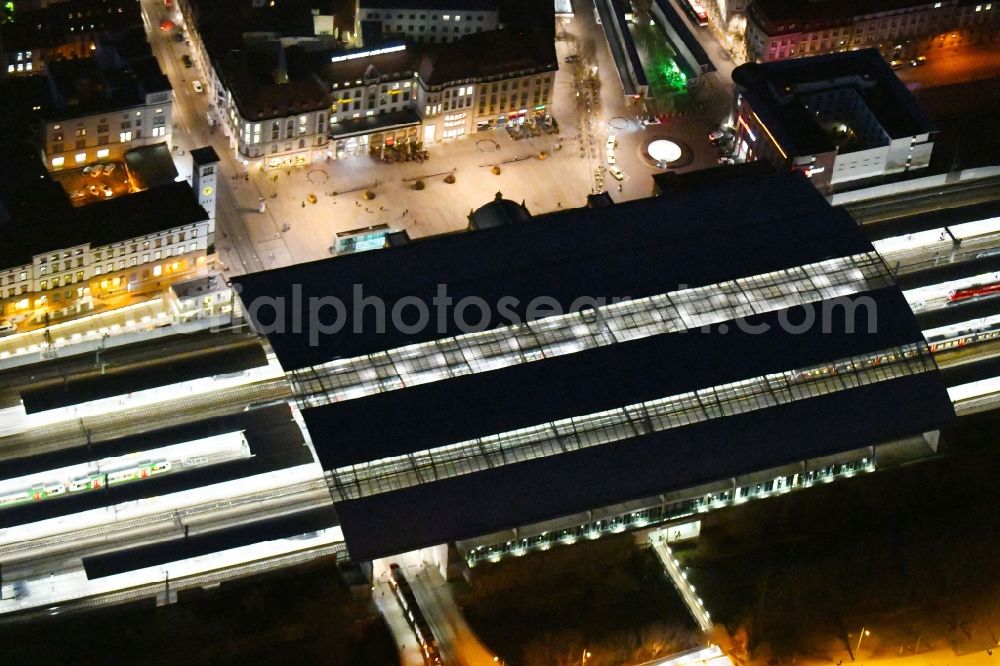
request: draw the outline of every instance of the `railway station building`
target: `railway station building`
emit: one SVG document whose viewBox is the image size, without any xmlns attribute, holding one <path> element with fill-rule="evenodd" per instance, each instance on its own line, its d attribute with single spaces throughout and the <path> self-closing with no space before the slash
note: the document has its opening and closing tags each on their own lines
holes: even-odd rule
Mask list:
<svg viewBox="0 0 1000 666">
<path fill-rule="evenodd" d="M 392 248 L 237 277 L 243 309 L 254 328 L 266 336 L 289 380 L 323 470 L 350 556 L 367 560 L 444 543 L 455 543 L 468 563 L 681 518 L 714 508 L 843 478 L 935 451 L 938 428 L 955 417 L 947 391 L 913 315 L 885 263 L 846 212 L 832 208 L 803 174 L 748 168 L 742 178 L 725 178 L 724 188 L 703 177 L 664 196 L 599 207 L 565 210 Z"/>
</svg>

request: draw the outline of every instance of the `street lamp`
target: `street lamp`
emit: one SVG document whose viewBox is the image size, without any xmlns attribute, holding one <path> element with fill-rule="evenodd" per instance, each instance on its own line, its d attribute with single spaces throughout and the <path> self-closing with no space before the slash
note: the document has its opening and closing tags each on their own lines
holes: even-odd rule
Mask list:
<svg viewBox="0 0 1000 666">
<path fill-rule="evenodd" d="M 581 662 L 581 666 L 585 666 L 587 659 L 588 659 L 592 656 L 590 652 L 585 649 L 584 648 Z"/>
<path fill-rule="evenodd" d="M 863 638 L 870 635 L 870 631 L 863 626 L 859 635 L 859 639 L 855 651 L 855 659 L 859 654 L 860 648 Z"/>
</svg>

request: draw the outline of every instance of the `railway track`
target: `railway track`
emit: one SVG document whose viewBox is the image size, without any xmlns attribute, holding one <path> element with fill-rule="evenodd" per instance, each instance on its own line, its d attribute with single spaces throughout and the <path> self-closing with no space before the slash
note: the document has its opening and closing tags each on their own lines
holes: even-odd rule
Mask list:
<svg viewBox="0 0 1000 666">
<path fill-rule="evenodd" d="M 157 404 L 127 409 L 117 412 L 69 420 L 0 437 L 0 460 L 40 454 L 81 445 L 86 442 L 96 443 L 150 430 L 160 429 L 238 412 L 251 405 L 290 399 L 294 396 L 285 378 L 277 378 L 223 390 L 212 394 L 201 394 Z"/>
<path fill-rule="evenodd" d="M 1000 175 L 941 186 L 930 190 L 907 193 L 905 196 L 896 195 L 866 201 L 847 204 L 843 206 L 859 224 L 868 225 L 939 209 L 963 206 L 1000 199 Z"/>
<path fill-rule="evenodd" d="M 46 537 L 10 542 L 0 546 L 0 562 L 19 562 L 18 554 L 27 553 L 32 556 L 39 551 L 70 543 L 75 547 L 81 543 L 99 542 L 122 532 L 134 531 L 165 522 L 169 523 L 197 525 L 202 531 L 230 525 L 233 517 L 205 519 L 213 514 L 243 507 L 277 501 L 289 497 L 314 498 L 331 502 L 325 479 L 316 479 L 269 490 L 174 510 L 107 523 L 80 530 L 63 532 Z"/>
</svg>

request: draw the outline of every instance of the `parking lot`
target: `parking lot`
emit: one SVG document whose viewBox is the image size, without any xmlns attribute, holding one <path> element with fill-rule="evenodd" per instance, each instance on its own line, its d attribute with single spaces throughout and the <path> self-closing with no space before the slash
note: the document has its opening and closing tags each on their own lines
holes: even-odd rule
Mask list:
<svg viewBox="0 0 1000 666">
<path fill-rule="evenodd" d="M 118 161 L 112 161 L 91 165 L 78 169 L 58 171 L 52 173 L 53 177 L 60 183 L 69 196 L 72 203 L 76 206 L 82 206 L 120 196 L 131 191 L 131 187 L 125 165 Z"/>
</svg>

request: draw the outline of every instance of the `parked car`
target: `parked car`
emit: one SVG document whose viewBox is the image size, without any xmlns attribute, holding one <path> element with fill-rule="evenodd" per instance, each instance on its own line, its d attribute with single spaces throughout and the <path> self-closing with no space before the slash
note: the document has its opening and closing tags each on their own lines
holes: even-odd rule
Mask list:
<svg viewBox="0 0 1000 666">
<path fill-rule="evenodd" d="M 191 58 L 188 54 L 183 54 L 181 58 L 185 68 L 190 68 L 193 66 L 193 62 Z"/>
<path fill-rule="evenodd" d="M 616 166 L 610 166 L 609 171 L 614 178 L 619 181 L 623 181 L 624 175 L 620 168 Z"/>
<path fill-rule="evenodd" d="M 116 167 L 115 163 L 109 163 L 103 166 L 103 175 L 109 175 L 115 171 Z"/>
<path fill-rule="evenodd" d="M 606 158 L 608 165 L 612 165 L 616 164 L 615 156 L 613 151 L 609 149 L 606 154 Z"/>
<path fill-rule="evenodd" d="M 914 67 L 924 65 L 927 59 L 926 56 L 920 56 L 910 61 L 910 65 Z"/>
<path fill-rule="evenodd" d="M 200 94 L 204 91 L 202 83 L 198 80 L 192 80 L 192 86 L 195 92 Z"/>
<path fill-rule="evenodd" d="M 895 59 L 890 61 L 890 65 L 891 69 L 896 70 L 900 69 L 906 64 L 905 61 Z"/>
<path fill-rule="evenodd" d="M 10 335 L 16 332 L 17 327 L 13 322 L 5 321 L 0 321 L 0 336 Z"/>
<path fill-rule="evenodd" d="M 615 145 L 616 139 L 615 135 L 613 133 L 609 133 L 607 140 L 607 148 L 609 151 L 613 149 Z"/>
<path fill-rule="evenodd" d="M 86 187 L 88 193 L 95 197 L 99 197 L 101 193 L 96 185 L 91 184 Z"/>
<path fill-rule="evenodd" d="M 708 134 L 709 141 L 714 144 L 720 143 L 724 141 L 726 137 L 726 133 L 721 130 L 715 130 Z"/>
<path fill-rule="evenodd" d="M 735 160 L 732 158 L 727 156 L 723 156 L 717 159 L 718 165 L 731 165 L 735 164 Z"/>
<path fill-rule="evenodd" d="M 98 188 L 105 198 L 110 198 L 114 196 L 113 189 L 109 185 L 105 184 L 101 184 Z"/>
</svg>

